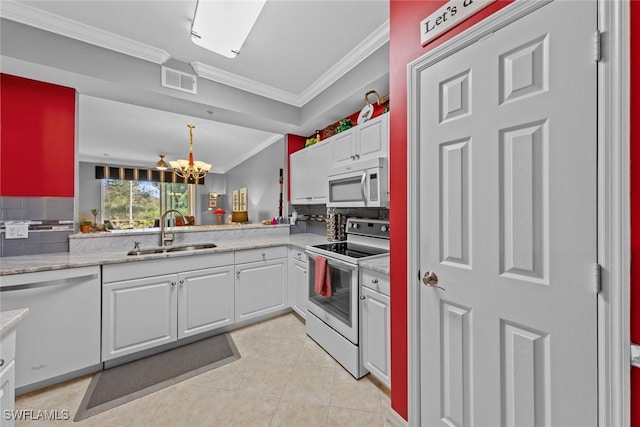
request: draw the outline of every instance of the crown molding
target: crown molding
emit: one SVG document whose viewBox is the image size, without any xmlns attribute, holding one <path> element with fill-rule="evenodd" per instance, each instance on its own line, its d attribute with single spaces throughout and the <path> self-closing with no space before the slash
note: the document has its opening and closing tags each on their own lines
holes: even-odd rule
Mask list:
<svg viewBox="0 0 640 427">
<path fill-rule="evenodd" d="M 200 62 L 194 62 L 190 64 L 199 77 L 220 83 L 298 107 L 302 107 L 326 89 L 389 41 L 389 20 L 387 20 L 370 35 L 342 58 L 339 62 L 334 65 L 309 87 L 300 94 L 296 94 L 278 89 L 273 87 L 208 65 Z"/>
<path fill-rule="evenodd" d="M 379 27 L 326 72 L 315 82 L 301 93 L 298 98 L 301 106 L 306 104 L 338 80 L 389 41 L 390 33 L 390 21 L 388 19 Z"/>
<path fill-rule="evenodd" d="M 226 85 L 258 95 L 266 97 L 281 102 L 299 107 L 301 105 L 297 105 L 298 97 L 294 94 L 256 81 L 226 71 L 200 62 L 190 62 L 191 66 L 199 77 Z"/>
<path fill-rule="evenodd" d="M 87 25 L 33 7 L 13 0 L 3 0 L 0 9 L 0 17 L 51 32 L 114 51 L 134 57 L 159 64 L 166 62 L 170 57 L 169 53 L 161 49 L 142 43 Z"/>
</svg>

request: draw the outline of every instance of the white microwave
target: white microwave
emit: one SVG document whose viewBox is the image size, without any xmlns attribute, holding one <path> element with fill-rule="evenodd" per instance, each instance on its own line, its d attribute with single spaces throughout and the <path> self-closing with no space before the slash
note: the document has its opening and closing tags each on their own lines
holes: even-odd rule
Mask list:
<svg viewBox="0 0 640 427">
<path fill-rule="evenodd" d="M 388 162 L 386 157 L 376 157 L 355 162 L 331 170 L 328 176 L 328 196 L 327 207 L 337 207 L 344 208 L 365 207 L 388 208 Z"/>
</svg>

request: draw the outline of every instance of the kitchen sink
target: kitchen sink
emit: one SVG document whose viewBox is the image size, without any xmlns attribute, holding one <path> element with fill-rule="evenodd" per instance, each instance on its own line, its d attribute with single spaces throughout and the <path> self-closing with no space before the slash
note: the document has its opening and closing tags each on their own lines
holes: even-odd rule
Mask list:
<svg viewBox="0 0 640 427">
<path fill-rule="evenodd" d="M 192 251 L 204 249 L 208 249 L 217 247 L 217 245 L 212 243 L 207 243 L 205 244 L 192 244 L 180 246 L 170 247 L 166 247 L 162 248 L 160 247 L 145 249 L 134 249 L 128 252 L 127 255 L 145 255 L 154 254 L 169 253 L 187 251 Z"/>
<path fill-rule="evenodd" d="M 179 246 L 166 248 L 166 252 L 174 252 L 187 251 L 204 249 L 208 249 L 217 247 L 217 245 L 215 244 L 212 243 L 208 244 L 198 244 Z"/>
</svg>

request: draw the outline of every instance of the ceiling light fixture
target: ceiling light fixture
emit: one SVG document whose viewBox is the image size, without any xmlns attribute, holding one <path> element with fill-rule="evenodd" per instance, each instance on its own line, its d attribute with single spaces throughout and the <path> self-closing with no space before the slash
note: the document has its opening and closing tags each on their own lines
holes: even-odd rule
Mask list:
<svg viewBox="0 0 640 427">
<path fill-rule="evenodd" d="M 170 167 L 164 159 L 165 155 L 163 154 L 159 154 L 160 159 L 156 164 L 156 166 L 155 166 L 157 170 L 165 171 L 166 170 Z"/>
<path fill-rule="evenodd" d="M 208 173 L 212 166 L 211 164 L 208 164 L 201 161 L 194 161 L 193 154 L 193 130 L 195 125 L 190 124 L 188 125 L 190 137 L 189 154 L 188 160 L 181 159 L 176 161 L 170 161 L 171 167 L 177 175 L 187 180 L 191 179 L 196 180 L 204 177 Z"/>
<path fill-rule="evenodd" d="M 258 17 L 264 5 L 267 0 L 246 0 L 242 1 L 224 0 L 198 0 L 191 30 L 191 38 L 194 43 L 204 48 L 229 58 L 234 58 L 239 54 L 241 48 Z"/>
</svg>

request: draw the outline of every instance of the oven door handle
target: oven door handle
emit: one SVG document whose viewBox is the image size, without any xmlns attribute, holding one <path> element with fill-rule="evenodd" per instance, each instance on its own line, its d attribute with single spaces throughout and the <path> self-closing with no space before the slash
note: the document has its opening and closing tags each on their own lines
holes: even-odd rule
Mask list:
<svg viewBox="0 0 640 427">
<path fill-rule="evenodd" d="M 343 261 L 338 260 L 329 256 L 325 256 L 326 259 L 329 264 L 336 264 L 344 266 L 349 268 L 353 270 L 357 270 L 357 266 Z M 309 257 L 315 261 L 316 256 L 324 256 L 317 253 L 308 251 L 304 251 Z"/>
<path fill-rule="evenodd" d="M 366 194 L 365 188 L 365 185 L 367 173 L 367 171 L 364 171 L 361 178 L 361 190 L 362 200 L 366 207 L 367 203 Z"/>
</svg>

